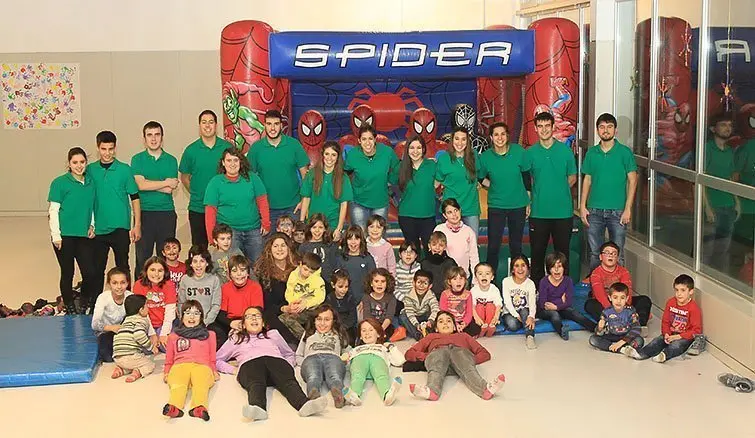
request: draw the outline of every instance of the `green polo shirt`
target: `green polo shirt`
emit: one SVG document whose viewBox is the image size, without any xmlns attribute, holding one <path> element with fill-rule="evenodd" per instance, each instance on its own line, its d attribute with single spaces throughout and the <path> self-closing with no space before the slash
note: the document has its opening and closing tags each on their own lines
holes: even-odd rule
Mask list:
<svg viewBox="0 0 755 438">
<path fill-rule="evenodd" d="M 408 182 L 404 191 L 401 195 L 401 199 L 398 208 L 398 215 L 407 217 L 418 218 L 422 218 L 435 217 L 436 211 L 436 200 L 434 183 L 437 164 L 434 160 L 428 159 L 424 159 L 418 169 L 414 170 L 411 180 Z"/>
<path fill-rule="evenodd" d="M 352 183 L 354 194 L 354 201 L 361 206 L 372 209 L 387 207 L 389 203 L 388 184 L 397 182 L 397 177 L 399 161 L 393 149 L 378 142 L 375 154 L 368 158 L 359 147 L 352 148 L 347 154 L 344 167 L 346 171 L 352 173 Z"/>
<path fill-rule="evenodd" d="M 139 175 L 150 181 L 160 181 L 170 178 L 177 178 L 178 174 L 178 164 L 175 157 L 163 150 L 157 159 L 145 150 L 132 157 L 131 166 L 133 175 Z M 139 190 L 141 211 L 174 211 L 175 209 L 172 193 L 164 193 L 157 191 L 147 191 Z"/>
<path fill-rule="evenodd" d="M 591 186 L 586 205 L 589 208 L 609 210 L 624 210 L 626 202 L 627 175 L 631 172 L 637 172 L 637 166 L 632 150 L 614 139 L 614 145 L 605 153 L 598 144 L 588 149 L 583 162 L 582 170 L 584 174 L 591 176 Z"/>
<path fill-rule="evenodd" d="M 479 164 L 478 178 L 482 179 L 487 177 L 491 183 L 488 189 L 488 207 L 500 209 L 516 209 L 525 207 L 529 204 L 530 200 L 522 178 L 522 172 L 530 171 L 530 164 L 524 149 L 518 144 L 510 144 L 507 153 L 500 155 L 491 148 L 482 153 L 478 158 Z"/>
<path fill-rule="evenodd" d="M 315 193 L 313 188 L 314 176 L 314 171 L 309 171 L 303 181 L 301 189 L 301 197 L 311 198 L 308 210 L 308 218 L 317 213 L 322 213 L 327 219 L 330 229 L 333 230 L 338 225 L 341 203 L 353 200 L 353 193 L 351 184 L 348 175 L 344 174 L 341 184 L 341 193 L 339 199 L 334 196 L 333 174 L 323 172 L 323 179 L 319 194 Z"/>
<path fill-rule="evenodd" d="M 755 187 L 755 139 L 751 139 L 743 145 L 739 146 L 736 150 L 734 161 L 735 163 L 735 169 L 740 175 L 740 183 Z M 745 198 L 740 198 L 742 213 L 747 214 L 755 214 L 755 201 Z"/>
<path fill-rule="evenodd" d="M 293 207 L 300 201 L 300 168 L 309 165 L 310 161 L 301 144 L 292 137 L 281 134 L 281 142 L 276 146 L 271 146 L 266 136 L 254 143 L 247 154 L 252 170 L 258 174 L 268 191 L 268 198 L 271 209 L 281 209 Z"/>
<path fill-rule="evenodd" d="M 74 178 L 72 174 L 69 172 L 54 179 L 49 187 L 48 202 L 55 202 L 60 204 L 59 215 L 59 221 L 61 236 L 74 237 L 87 237 L 93 214 L 95 198 L 95 188 L 91 177 L 85 174 L 84 182 L 80 182 Z"/>
<path fill-rule="evenodd" d="M 452 160 L 448 153 L 442 153 L 437 158 L 437 163 L 435 179 L 444 185 L 443 194 L 443 199 L 455 198 L 460 205 L 462 216 L 476 216 L 480 215 L 480 208 L 477 176 L 470 180 L 463 158 L 456 158 Z M 476 170 L 477 175 L 479 164 L 478 160 L 475 160 Z"/>
<path fill-rule="evenodd" d="M 734 159 L 734 151 L 730 146 L 725 145 L 723 150 L 719 149 L 713 140 L 709 140 L 705 146 L 705 163 L 704 172 L 709 175 L 730 181 L 735 170 Z M 709 204 L 713 208 L 735 207 L 735 200 L 732 194 L 718 190 L 706 187 L 705 189 Z"/>
<path fill-rule="evenodd" d="M 266 194 L 266 189 L 261 179 L 255 173 L 249 172 L 249 180 L 240 176 L 236 181 L 231 181 L 223 174 L 216 175 L 208 182 L 204 200 L 205 205 L 217 207 L 217 223 L 223 223 L 235 230 L 244 231 L 260 228 L 261 224 L 261 217 L 256 202 L 257 197 Z"/>
<path fill-rule="evenodd" d="M 568 177 L 577 173 L 575 158 L 571 150 L 566 144 L 556 141 L 547 150 L 538 142 L 534 144 L 526 151 L 531 165 L 531 171 L 533 178 L 531 217 L 542 219 L 561 219 L 573 217 L 573 202 L 570 187 L 568 183 Z"/>
<path fill-rule="evenodd" d="M 222 138 L 217 137 L 214 145 L 211 149 L 205 145 L 201 138 L 197 139 L 186 147 L 181 158 L 178 170 L 183 174 L 191 175 L 190 188 L 190 201 L 188 207 L 189 211 L 200 213 L 204 213 L 204 197 L 207 185 L 211 178 L 218 174 L 218 169 L 223 151 L 228 148 L 233 147 L 231 144 Z"/>
<path fill-rule="evenodd" d="M 134 179 L 130 166 L 116 159 L 107 169 L 103 167 L 100 161 L 93 162 L 87 166 L 87 174 L 91 177 L 94 184 L 96 197 L 94 210 L 95 226 L 95 235 L 101 235 L 107 234 L 119 229 L 131 230 L 131 202 L 130 195 L 138 194 L 138 188 Z"/>
</svg>

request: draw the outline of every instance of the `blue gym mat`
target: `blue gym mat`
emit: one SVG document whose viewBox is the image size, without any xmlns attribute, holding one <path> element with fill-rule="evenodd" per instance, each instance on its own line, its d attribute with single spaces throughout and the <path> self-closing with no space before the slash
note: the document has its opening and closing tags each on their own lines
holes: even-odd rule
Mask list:
<svg viewBox="0 0 755 438">
<path fill-rule="evenodd" d="M 91 328 L 91 316 L 65 316 L 61 317 L 39 317 L 0 319 L 0 387 L 16 387 L 46 385 L 69 383 L 83 383 L 92 381 L 98 360 L 98 351 L 96 338 Z"/>
<path fill-rule="evenodd" d="M 592 318 L 584 312 L 584 306 L 590 291 L 590 284 L 582 283 L 575 284 L 575 293 L 572 306 L 575 309 L 592 320 Z M 556 332 L 550 322 L 542 320 L 536 320 L 535 331 L 536 334 L 543 333 Z M 495 333 L 497 335 L 522 335 L 525 333 L 524 328 L 513 332 L 511 331 L 506 331 L 503 324 L 499 324 Z M 563 325 L 569 327 L 570 331 L 574 331 L 587 330 L 575 322 L 570 320 L 563 321 Z"/>
</svg>

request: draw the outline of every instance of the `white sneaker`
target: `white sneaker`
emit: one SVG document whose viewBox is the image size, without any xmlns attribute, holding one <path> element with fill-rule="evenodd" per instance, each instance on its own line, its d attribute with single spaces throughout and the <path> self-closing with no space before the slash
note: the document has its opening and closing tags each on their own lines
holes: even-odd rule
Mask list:
<svg viewBox="0 0 755 438">
<path fill-rule="evenodd" d="M 620 350 L 621 353 L 628 357 L 639 360 L 640 356 L 636 349 L 629 345 L 624 345 Z"/>
<path fill-rule="evenodd" d="M 537 349 L 537 345 L 535 342 L 534 336 L 530 335 L 528 336 L 526 336 L 526 340 L 525 342 L 527 349 L 532 350 Z"/>
<path fill-rule="evenodd" d="M 662 351 L 657 355 L 652 358 L 653 361 L 658 363 L 662 363 L 666 361 L 666 356 L 665 352 Z"/>
</svg>

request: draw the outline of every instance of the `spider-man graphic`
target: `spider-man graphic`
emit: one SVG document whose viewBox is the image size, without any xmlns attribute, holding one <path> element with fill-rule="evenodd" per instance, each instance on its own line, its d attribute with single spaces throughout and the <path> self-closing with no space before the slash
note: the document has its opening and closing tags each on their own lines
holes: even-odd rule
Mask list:
<svg viewBox="0 0 755 438">
<path fill-rule="evenodd" d="M 298 137 L 300 142 L 304 148 L 310 160 L 310 164 L 314 165 L 320 160 L 323 146 L 326 140 L 327 134 L 327 125 L 322 115 L 318 111 L 312 110 L 308 110 L 300 117 L 297 127 Z"/>
<path fill-rule="evenodd" d="M 359 145 L 359 130 L 362 125 L 371 125 L 377 130 L 376 126 L 377 122 L 375 113 L 369 105 L 363 104 L 355 107 L 352 112 L 350 122 L 351 129 L 352 133 L 344 136 L 339 139 L 339 143 L 345 152 L 350 149 Z M 376 141 L 378 143 L 382 143 L 388 146 L 392 145 L 389 139 L 385 136 L 381 134 L 377 134 Z"/>
<path fill-rule="evenodd" d="M 477 114 L 474 108 L 468 104 L 457 104 L 454 108 L 452 120 L 454 129 L 458 127 L 463 127 L 469 133 L 469 143 L 477 154 L 480 154 L 489 148 L 489 143 L 486 136 L 478 135 L 476 128 L 477 126 Z M 452 142 L 452 133 L 447 133 L 442 136 L 442 140 L 447 143 Z"/>
<path fill-rule="evenodd" d="M 436 138 L 438 124 L 434 113 L 426 108 L 419 108 L 413 112 L 410 121 L 410 128 L 408 132 L 407 138 L 417 135 L 422 137 L 426 145 L 426 156 L 431 158 L 436 156 L 439 151 L 443 150 L 447 147 L 447 143 Z M 400 160 L 403 156 L 407 141 L 402 141 L 395 147 L 395 151 Z"/>
</svg>

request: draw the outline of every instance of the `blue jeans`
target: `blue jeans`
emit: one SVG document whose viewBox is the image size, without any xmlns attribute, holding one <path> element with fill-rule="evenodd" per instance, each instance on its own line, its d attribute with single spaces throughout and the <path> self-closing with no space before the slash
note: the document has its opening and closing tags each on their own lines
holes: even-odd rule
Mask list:
<svg viewBox="0 0 755 438">
<path fill-rule="evenodd" d="M 406 314 L 402 311 L 399 316 L 399 321 L 401 325 L 407 330 L 407 335 L 412 338 L 416 340 L 421 340 L 422 336 L 421 332 L 412 324 Z M 420 323 L 428 321 L 429 314 L 423 316 L 417 315 L 417 319 Z"/>
<path fill-rule="evenodd" d="M 587 237 L 590 250 L 590 273 L 600 265 L 600 248 L 605 242 L 605 231 L 608 230 L 610 240 L 618 245 L 620 249 L 619 254 L 619 264 L 624 266 L 624 247 L 627 229 L 625 225 L 621 225 L 620 220 L 624 210 L 612 210 L 588 208 L 589 215 L 588 216 L 589 227 L 587 227 Z"/>
<path fill-rule="evenodd" d="M 667 344 L 666 343 L 663 335 L 660 335 L 655 338 L 643 348 L 638 351 L 641 359 L 645 359 L 653 357 L 664 351 L 666 356 L 666 361 L 681 355 L 684 354 L 694 341 L 685 339 L 680 339 Z"/>
<path fill-rule="evenodd" d="M 301 375 L 307 386 L 307 391 L 308 395 L 312 390 L 321 390 L 324 381 L 328 388 L 342 390 L 346 370 L 344 362 L 337 355 L 333 354 L 321 353 L 308 356 L 303 362 L 301 366 Z"/>
<path fill-rule="evenodd" d="M 263 241 L 260 228 L 256 228 L 248 231 L 242 231 L 233 229 L 232 242 L 232 248 L 240 249 L 245 256 L 253 263 L 258 259 L 262 252 L 263 246 Z"/>
<path fill-rule="evenodd" d="M 736 219 L 736 210 L 732 207 L 713 208 L 715 216 L 715 220 L 712 224 L 706 222 L 703 243 L 703 263 L 706 265 L 725 273 L 728 273 L 730 253 L 729 252 Z"/>
<path fill-rule="evenodd" d="M 298 215 L 294 218 L 294 207 L 287 207 L 289 208 L 275 209 L 271 209 L 269 210 L 271 226 L 273 233 L 276 229 L 277 221 L 280 216 L 286 215 L 291 216 L 295 223 L 298 219 Z"/>
<path fill-rule="evenodd" d="M 479 230 L 480 218 L 479 214 L 474 216 L 463 216 L 462 218 L 462 222 L 469 226 L 475 233 L 475 237 L 476 235 L 479 239 Z"/>
<path fill-rule="evenodd" d="M 367 222 L 370 216 L 374 214 L 381 216 L 387 220 L 388 210 L 388 206 L 377 208 L 368 208 L 358 204 L 355 202 L 350 202 L 350 212 L 351 224 L 360 226 L 366 233 L 367 226 Z"/>
<path fill-rule="evenodd" d="M 610 334 L 598 335 L 594 334 L 590 336 L 589 341 L 590 345 L 602 351 L 610 351 L 610 346 L 614 343 L 625 338 L 623 336 Z M 644 339 L 640 335 L 631 340 L 631 342 L 624 344 L 630 346 L 636 350 L 638 350 L 644 345 Z"/>
<path fill-rule="evenodd" d="M 529 316 L 529 309 L 525 307 L 518 310 L 518 314 L 522 321 L 520 321 L 514 316 L 508 313 L 504 314 L 502 319 L 506 330 L 513 332 L 517 331 L 525 327 L 524 325 L 526 321 Z M 525 336 L 534 336 L 534 329 L 525 328 Z"/>
</svg>

